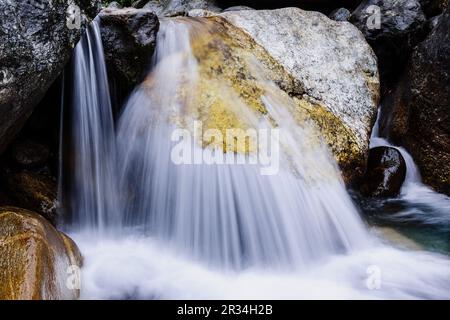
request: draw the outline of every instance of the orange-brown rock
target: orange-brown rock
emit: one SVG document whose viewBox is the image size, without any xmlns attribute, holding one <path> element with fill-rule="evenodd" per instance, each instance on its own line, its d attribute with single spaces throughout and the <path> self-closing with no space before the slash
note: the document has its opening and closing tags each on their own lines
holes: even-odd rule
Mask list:
<svg viewBox="0 0 450 320">
<path fill-rule="evenodd" d="M 16 207 L 0 207 L 0 300 L 9 299 L 26 299 L 76 299 L 79 295 L 79 287 L 72 280 L 73 275 L 72 271 L 81 266 L 82 258 L 77 246 L 69 237 L 58 231 L 48 222 L 37 213 Z"/>
</svg>

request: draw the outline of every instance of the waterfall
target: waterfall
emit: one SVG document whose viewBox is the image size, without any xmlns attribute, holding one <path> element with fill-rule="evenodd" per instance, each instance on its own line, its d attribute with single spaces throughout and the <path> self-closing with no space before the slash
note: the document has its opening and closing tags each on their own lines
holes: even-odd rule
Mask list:
<svg viewBox="0 0 450 320">
<path fill-rule="evenodd" d="M 266 112 L 260 115 L 243 102 L 228 84 L 217 79 L 210 79 L 208 84 L 215 87 L 242 122 L 264 133 L 279 132 L 275 137 L 256 149 L 260 152 L 271 151 L 276 144 L 279 152 L 266 153 L 279 164 L 278 172 L 271 175 L 261 175 L 264 164 L 250 162 L 252 141 L 244 145 L 249 153 L 231 152 L 221 144 L 205 144 L 197 123 L 211 110 L 199 110 L 195 94 L 201 87 L 202 75 L 199 61 L 195 56 L 191 40 L 210 36 L 211 29 L 202 19 L 174 18 L 161 21 L 152 70 L 145 80 L 130 96 L 114 128 L 98 24 L 94 23 L 76 49 L 74 69 L 74 95 L 72 103 L 72 171 L 69 178 L 69 206 L 74 218 L 74 229 L 70 233 L 80 247 L 85 258 L 82 298 L 389 298 L 450 298 L 450 261 L 438 255 L 422 252 L 411 252 L 392 248 L 375 239 L 367 230 L 346 190 L 335 161 L 312 121 L 296 122 L 293 116 L 294 106 L 275 84 L 263 77 L 262 66 L 252 58 L 252 78 L 264 92 L 261 97 Z M 383 272 L 382 287 L 373 289 L 367 283 L 367 277 L 374 268 Z M 178 148 L 187 151 L 194 160 L 190 163 L 173 161 L 173 153 Z M 174 139 L 174 131 L 194 138 L 181 142 Z M 214 163 L 224 152 L 234 163 Z M 114 230 L 108 234 L 95 232 L 97 230 Z"/>
<path fill-rule="evenodd" d="M 163 23 L 159 32 L 155 65 L 148 79 L 156 79 L 157 83 L 148 85 L 144 83 L 133 95 L 121 116 L 117 135 L 123 170 L 120 185 L 131 192 L 133 200 L 126 204 L 126 224 L 144 227 L 151 233 L 168 241 L 199 258 L 216 265 L 241 268 L 246 265 L 270 264 L 289 265 L 305 265 L 337 252 L 346 252 L 367 242 L 363 226 L 340 178 L 339 173 L 327 149 L 318 140 L 315 146 L 311 144 L 313 128 L 302 128 L 293 121 L 287 106 L 283 105 L 275 90 L 267 90 L 264 100 L 269 113 L 265 116 L 276 121 L 280 132 L 280 144 L 293 151 L 289 167 L 287 159 L 282 158 L 280 172 L 274 175 L 261 175 L 258 166 L 246 164 L 237 165 L 231 164 L 174 164 L 171 160 L 171 152 L 176 145 L 170 140 L 172 131 L 178 127 L 170 119 L 184 117 L 191 107 L 189 98 L 178 98 L 177 93 L 186 87 L 188 91 L 195 91 L 198 85 L 196 81 L 199 77 L 197 65 L 190 43 L 191 32 L 195 32 L 197 37 L 208 32 L 203 25 L 180 20 Z M 253 125 L 272 129 L 268 120 L 258 118 L 236 100 L 235 106 L 242 117 L 247 117 Z M 208 151 L 199 147 L 196 140 L 187 147 L 202 159 Z M 180 75 L 187 75 L 188 85 Z M 229 89 L 224 83 L 222 91 Z M 186 122 L 189 129 L 191 117 Z M 298 172 L 299 177 L 295 176 L 292 171 Z"/>
<path fill-rule="evenodd" d="M 72 173 L 68 181 L 69 195 L 64 205 L 71 208 L 73 225 L 82 228 L 92 228 L 102 231 L 106 228 L 117 223 L 116 183 L 115 178 L 116 153 L 114 135 L 114 126 L 108 84 L 107 75 L 98 21 L 96 19 L 87 30 L 85 35 L 75 49 L 73 65 L 73 89 L 71 105 L 71 148 L 68 161 Z"/>
</svg>

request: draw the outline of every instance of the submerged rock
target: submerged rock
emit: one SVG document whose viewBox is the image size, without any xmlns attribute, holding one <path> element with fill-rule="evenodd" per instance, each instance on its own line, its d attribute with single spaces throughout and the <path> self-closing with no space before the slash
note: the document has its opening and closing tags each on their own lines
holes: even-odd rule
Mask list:
<svg viewBox="0 0 450 320">
<path fill-rule="evenodd" d="M 386 227 L 371 227 L 372 231 L 378 236 L 391 244 L 399 247 L 405 249 L 417 251 L 424 250 L 424 247 L 412 239 L 404 235 L 398 231 L 392 228 Z"/>
<path fill-rule="evenodd" d="M 76 268 L 81 267 L 82 257 L 76 245 L 69 237 L 58 231 L 39 215 L 27 210 L 14 207 L 0 207 L 0 300 L 12 299 L 17 300 L 42 299 L 76 299 L 79 295 L 79 288 L 76 281 Z"/>
<path fill-rule="evenodd" d="M 377 197 L 394 197 L 398 195 L 402 185 L 406 176 L 406 164 L 400 152 L 395 148 L 382 146 L 370 149 L 368 160 L 367 170 L 364 178 L 364 182 L 361 188 L 361 192 L 366 196 Z"/>
<path fill-rule="evenodd" d="M 156 43 L 156 36 L 159 26 L 159 21 L 155 13 L 148 9 L 139 9 L 127 8 L 125 9 L 103 9 L 99 15 L 101 23 L 101 34 L 104 48 L 105 58 L 108 69 L 108 74 L 116 86 L 120 87 L 124 91 L 130 92 L 134 86 L 139 83 L 149 66 Z"/>
<path fill-rule="evenodd" d="M 404 64 L 411 52 L 414 46 L 418 44 L 425 36 L 426 19 L 418 0 L 364 0 L 351 15 L 350 21 L 362 31 L 369 43 L 373 48 L 379 60 L 380 73 L 382 78 L 386 77 L 395 76 Z"/>
<path fill-rule="evenodd" d="M 93 0 L 87 1 L 50 1 L 37 0 L 33 1 L 0 1 L 0 154 L 21 128 L 47 90 L 62 70 L 69 58 L 74 47 L 84 30 L 85 21 L 96 14 L 101 2 Z"/>
<path fill-rule="evenodd" d="M 439 23 L 428 37 L 416 48 L 408 65 L 407 70 L 397 87 L 383 102 L 383 112 L 384 116 L 381 122 L 381 133 L 396 143 L 405 146 L 412 155 L 419 168 L 424 182 L 430 185 L 438 191 L 450 195 L 450 59 L 450 9 L 447 9 L 440 19 Z"/>
<path fill-rule="evenodd" d="M 220 15 L 230 24 L 242 30 L 251 37 L 247 41 L 255 52 L 257 47 L 262 54 L 269 55 L 273 62 L 267 64 L 272 73 L 269 77 L 297 103 L 299 109 L 307 113 L 321 130 L 324 138 L 331 148 L 343 172 L 346 181 L 350 182 L 364 173 L 371 129 L 375 118 L 379 95 L 379 82 L 376 57 L 360 32 L 348 22 L 336 22 L 317 12 L 309 12 L 294 8 L 276 10 L 226 12 Z M 260 91 L 247 92 L 246 95 L 256 97 L 260 96 Z"/>
</svg>

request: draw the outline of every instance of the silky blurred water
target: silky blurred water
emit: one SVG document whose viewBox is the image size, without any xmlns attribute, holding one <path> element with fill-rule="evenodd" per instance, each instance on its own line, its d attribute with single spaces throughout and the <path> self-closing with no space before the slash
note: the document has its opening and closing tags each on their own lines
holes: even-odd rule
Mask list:
<svg viewBox="0 0 450 320">
<path fill-rule="evenodd" d="M 180 127 L 193 131 L 189 121 L 197 118 L 191 112 L 192 95 L 180 95 L 178 91 L 194 92 L 198 75 L 197 61 L 193 55 L 190 40 L 191 32 L 200 37 L 205 31 L 195 21 L 184 18 L 162 21 L 152 71 L 145 83 L 134 91 L 124 108 L 114 132 L 109 101 L 99 99 L 106 96 L 106 75 L 98 37 L 94 37 L 89 33 L 77 47 L 76 63 L 78 84 L 75 105 L 79 106 L 72 128 L 78 150 L 74 163 L 75 186 L 70 197 L 75 217 L 70 233 L 79 246 L 85 258 L 83 270 L 82 298 L 119 299 L 151 299 L 328 298 L 348 299 L 365 298 L 450 298 L 450 260 L 442 254 L 408 249 L 400 243 L 389 242 L 370 231 L 348 193 L 329 150 L 317 137 L 317 130 L 312 123 L 299 124 L 292 120 L 292 106 L 278 94 L 276 86 L 256 72 L 252 76 L 266 89 L 262 99 L 267 109 L 267 115 L 257 115 L 236 99 L 236 112 L 255 128 L 280 131 L 279 171 L 273 175 L 261 175 L 260 164 L 174 164 L 170 156 L 175 144 L 170 135 Z M 406 201 L 420 185 L 410 170 L 402 194 L 402 200 Z M 194 139 L 187 143 L 193 154 L 205 156 L 205 150 Z M 91 41 L 96 43 L 97 51 L 93 50 Z M 227 94 L 229 88 L 224 87 L 222 91 Z"/>
</svg>

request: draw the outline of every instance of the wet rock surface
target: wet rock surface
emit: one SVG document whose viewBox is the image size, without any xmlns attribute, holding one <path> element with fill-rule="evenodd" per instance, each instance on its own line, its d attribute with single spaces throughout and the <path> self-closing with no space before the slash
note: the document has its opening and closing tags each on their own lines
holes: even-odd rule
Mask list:
<svg viewBox="0 0 450 320">
<path fill-rule="evenodd" d="M 397 149 L 390 147 L 377 147 L 372 149 L 370 148 L 366 173 L 363 180 L 364 182 L 361 187 L 361 191 L 365 196 L 376 197 L 394 197 L 398 195 L 402 185 L 406 176 L 406 164 L 401 154 Z"/>
</svg>

